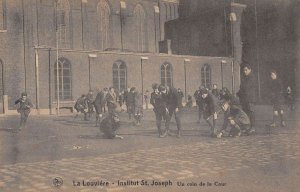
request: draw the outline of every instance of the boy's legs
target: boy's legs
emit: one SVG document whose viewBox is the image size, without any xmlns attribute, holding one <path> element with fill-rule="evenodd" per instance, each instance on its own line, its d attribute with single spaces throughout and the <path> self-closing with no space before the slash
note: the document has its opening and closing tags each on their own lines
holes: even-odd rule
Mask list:
<svg viewBox="0 0 300 192">
<path fill-rule="evenodd" d="M 232 119 L 229 119 L 229 122 L 231 126 L 230 135 L 234 137 L 239 137 L 241 134 L 241 129 L 239 125 Z"/>
<path fill-rule="evenodd" d="M 161 112 L 156 111 L 155 114 L 156 119 L 156 123 L 158 130 L 159 136 L 160 138 L 162 134 L 161 127 L 162 116 Z"/>
</svg>

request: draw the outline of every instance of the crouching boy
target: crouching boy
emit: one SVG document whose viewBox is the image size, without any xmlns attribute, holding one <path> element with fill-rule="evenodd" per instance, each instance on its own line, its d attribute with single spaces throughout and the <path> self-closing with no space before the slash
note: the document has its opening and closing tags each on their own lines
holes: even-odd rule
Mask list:
<svg viewBox="0 0 300 192">
<path fill-rule="evenodd" d="M 123 137 L 116 134 L 116 133 L 120 126 L 120 121 L 118 115 L 115 113 L 109 113 L 100 123 L 100 131 L 104 134 L 104 138 L 111 139 L 117 138 L 122 139 L 123 139 Z"/>
<path fill-rule="evenodd" d="M 236 105 L 232 105 L 230 102 L 226 101 L 222 106 L 222 110 L 224 111 L 224 123 L 222 128 L 218 134 L 217 133 L 217 138 L 221 138 L 223 136 L 228 125 L 229 123 L 231 127 L 229 134 L 229 136 L 235 137 L 239 137 L 242 133 L 242 132 L 248 135 L 249 135 L 251 129 L 250 128 L 250 120 L 248 116 L 240 107 Z"/>
</svg>

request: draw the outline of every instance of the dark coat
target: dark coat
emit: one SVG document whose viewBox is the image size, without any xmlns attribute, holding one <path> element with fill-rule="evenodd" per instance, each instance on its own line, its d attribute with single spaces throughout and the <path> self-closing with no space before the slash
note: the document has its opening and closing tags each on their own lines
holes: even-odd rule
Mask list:
<svg viewBox="0 0 300 192">
<path fill-rule="evenodd" d="M 105 91 L 100 91 L 97 95 L 94 101 L 94 105 L 97 113 L 101 113 L 99 112 L 103 109 L 100 109 L 106 105 L 106 97 L 105 99 L 106 93 L 103 92 Z"/>
<path fill-rule="evenodd" d="M 233 119 L 238 125 L 242 127 L 246 125 L 250 125 L 250 120 L 247 114 L 239 107 L 235 105 L 231 105 L 229 109 L 224 113 L 224 120 L 223 129 L 227 129 L 226 128 L 228 124 L 229 118 Z"/>
<path fill-rule="evenodd" d="M 154 108 L 154 112 L 165 112 L 167 107 L 167 104 L 165 99 L 163 98 L 161 93 L 157 93 L 153 92 L 152 91 L 150 99 L 150 103 L 152 104 Z"/>
<path fill-rule="evenodd" d="M 271 80 L 269 86 L 269 96 L 270 100 L 273 105 L 276 104 L 274 105 L 280 104 L 284 104 L 284 95 L 282 82 L 278 79 L 274 79 L 276 80 Z"/>
<path fill-rule="evenodd" d="M 108 106 L 109 110 L 114 109 L 117 107 L 117 97 L 116 93 L 114 93 L 108 92 L 106 96 L 107 108 Z"/>
<path fill-rule="evenodd" d="M 256 96 L 257 94 L 256 87 L 257 83 L 256 78 L 253 73 L 252 71 L 247 77 L 246 75 L 241 83 L 240 88 L 240 89 L 237 94 L 239 96 L 241 104 L 242 103 L 255 103 L 257 100 Z"/>
<path fill-rule="evenodd" d="M 78 112 L 83 112 L 84 114 L 84 110 L 88 108 L 88 106 L 86 98 L 81 97 L 79 98 L 78 98 L 76 102 L 74 107 L 77 111 Z"/>
<path fill-rule="evenodd" d="M 28 112 L 29 114 L 31 107 L 32 109 L 33 105 L 31 101 L 29 101 L 31 100 L 27 98 L 24 100 L 21 99 L 23 98 L 19 98 L 19 99 L 15 101 L 15 104 L 19 104 L 17 111 L 20 113 L 21 112 Z"/>
<path fill-rule="evenodd" d="M 182 98 L 178 93 L 177 89 L 173 88 L 175 87 L 170 87 L 170 88 L 166 94 L 162 94 L 165 101 L 169 110 L 172 111 L 170 110 L 175 110 L 177 108 L 182 108 Z"/>
<path fill-rule="evenodd" d="M 127 95 L 127 100 L 126 104 L 129 105 L 134 106 L 135 102 L 136 93 L 134 92 L 129 92 Z"/>
<path fill-rule="evenodd" d="M 212 94 L 213 95 L 217 98 L 219 98 L 220 94 L 219 90 L 217 89 L 213 89 L 211 90 Z"/>
<path fill-rule="evenodd" d="M 198 106 L 198 107 L 202 108 L 203 106 L 202 100 L 203 102 L 202 97 L 202 90 L 196 90 L 194 94 L 194 96 L 196 103 Z"/>
<path fill-rule="evenodd" d="M 110 114 L 104 118 L 100 123 L 100 131 L 103 132 L 105 137 L 111 139 L 113 139 L 116 135 L 116 131 L 119 129 L 120 125 L 118 117 L 114 114 Z"/>
<path fill-rule="evenodd" d="M 201 96 L 202 100 L 201 102 L 203 105 L 203 109 L 204 113 L 206 116 L 207 117 L 208 117 L 216 112 L 215 108 L 215 104 L 216 105 L 212 95 L 210 94 L 208 94 L 206 98 L 202 98 Z"/>
</svg>

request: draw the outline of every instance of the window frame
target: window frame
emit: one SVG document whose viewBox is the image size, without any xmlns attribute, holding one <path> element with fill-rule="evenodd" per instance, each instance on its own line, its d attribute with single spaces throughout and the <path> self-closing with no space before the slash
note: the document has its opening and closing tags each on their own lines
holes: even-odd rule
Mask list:
<svg viewBox="0 0 300 192">
<path fill-rule="evenodd" d="M 59 82 L 59 99 L 62 101 L 67 101 L 72 100 L 72 66 L 70 61 L 64 57 L 60 57 L 58 60 L 59 62 L 58 66 Z M 57 60 L 54 64 L 54 80 L 55 86 L 54 84 L 55 94 L 55 99 L 57 99 Z M 66 88 L 65 84 L 66 85 L 68 85 L 69 89 L 70 90 L 65 90 Z M 63 81 L 67 79 L 70 81 L 67 83 L 64 82 L 66 81 Z M 65 72 L 68 72 L 68 75 L 65 75 Z M 69 94 L 64 94 L 67 93 Z M 69 66 L 66 66 L 67 65 Z"/>
</svg>

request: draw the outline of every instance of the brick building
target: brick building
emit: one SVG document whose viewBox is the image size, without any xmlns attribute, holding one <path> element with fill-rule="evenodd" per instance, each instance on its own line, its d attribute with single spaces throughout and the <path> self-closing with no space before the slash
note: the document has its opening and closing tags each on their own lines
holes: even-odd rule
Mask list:
<svg viewBox="0 0 300 192">
<path fill-rule="evenodd" d="M 232 76 L 223 77 L 223 73 L 231 74 L 231 58 L 222 57 L 177 55 L 173 54 L 165 38 L 165 29 L 164 24 L 169 21 L 178 18 L 178 8 L 179 4 L 177 0 L 63 0 L 0 0 L 0 95 L 0 112 L 10 113 L 14 112 L 14 100 L 19 97 L 21 92 L 26 91 L 36 106 L 38 113 L 43 114 L 55 113 L 57 97 L 59 95 L 60 106 L 68 106 L 73 105 L 75 100 L 83 93 L 87 93 L 89 89 L 98 90 L 112 85 L 119 91 L 131 86 L 137 87 L 139 91 L 151 90 L 152 83 L 156 82 L 175 86 L 184 90 L 186 94 L 191 94 L 202 84 L 209 87 L 212 83 L 232 87 Z M 159 44 L 167 49 L 167 53 L 159 53 Z M 222 65 L 220 61 L 226 61 L 227 65 Z"/>
<path fill-rule="evenodd" d="M 166 39 L 172 39 L 171 47 L 174 53 L 181 55 L 188 54 L 198 56 L 204 55 L 209 56 L 222 56 L 233 57 L 235 62 L 236 67 L 244 63 L 249 63 L 253 68 L 258 80 L 257 87 L 259 91 L 258 94 L 263 100 L 268 101 L 269 70 L 274 69 L 279 72 L 279 76 L 283 81 L 285 87 L 289 86 L 300 95 L 300 81 L 298 73 L 300 64 L 299 55 L 299 33 L 299 18 L 300 2 L 296 0 L 208 0 L 186 0 L 179 3 L 179 18 L 166 23 Z"/>
</svg>

